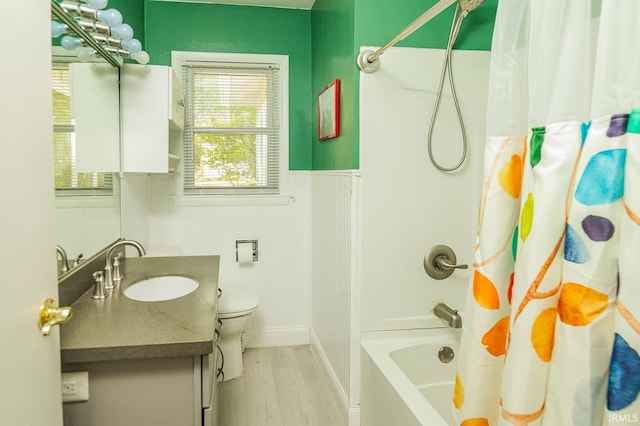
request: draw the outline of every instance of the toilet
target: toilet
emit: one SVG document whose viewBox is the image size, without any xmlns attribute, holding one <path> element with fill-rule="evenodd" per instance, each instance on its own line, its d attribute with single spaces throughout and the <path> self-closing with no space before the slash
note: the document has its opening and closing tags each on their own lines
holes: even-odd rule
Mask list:
<svg viewBox="0 0 640 426">
<path fill-rule="evenodd" d="M 242 336 L 252 321 L 253 315 L 258 306 L 259 301 L 257 296 L 244 292 L 228 290 L 223 290 L 220 298 L 218 302 L 218 318 L 222 325 L 220 332 L 220 338 L 218 345 L 224 357 L 223 372 L 225 381 L 235 378 L 242 374 L 243 368 L 242 352 L 243 352 Z"/>
</svg>

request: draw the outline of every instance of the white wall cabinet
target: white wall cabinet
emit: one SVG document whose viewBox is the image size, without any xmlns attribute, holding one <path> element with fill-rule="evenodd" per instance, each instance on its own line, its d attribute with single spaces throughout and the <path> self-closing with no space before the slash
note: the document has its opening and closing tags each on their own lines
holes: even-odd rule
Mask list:
<svg viewBox="0 0 640 426">
<path fill-rule="evenodd" d="M 179 80 L 171 68 L 166 66 L 125 64 L 121 69 L 120 79 L 122 140 L 122 171 L 133 173 L 169 173 L 179 171 L 182 151 L 182 129 L 184 122 L 184 104 L 183 91 Z"/>
<path fill-rule="evenodd" d="M 69 65 L 71 86 L 71 110 L 75 122 L 76 170 L 80 172 L 120 172 L 120 138 L 118 78 L 118 70 L 110 65 L 101 63 L 73 63 Z"/>
</svg>

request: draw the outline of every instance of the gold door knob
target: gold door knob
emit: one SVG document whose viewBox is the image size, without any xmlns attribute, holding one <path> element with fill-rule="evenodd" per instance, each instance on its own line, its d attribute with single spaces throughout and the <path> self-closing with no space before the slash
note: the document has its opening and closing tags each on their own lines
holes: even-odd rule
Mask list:
<svg viewBox="0 0 640 426">
<path fill-rule="evenodd" d="M 55 307 L 53 299 L 49 298 L 44 301 L 44 302 L 40 309 L 39 313 L 38 326 L 43 336 L 48 336 L 53 326 L 66 323 L 72 318 L 72 307 Z"/>
</svg>

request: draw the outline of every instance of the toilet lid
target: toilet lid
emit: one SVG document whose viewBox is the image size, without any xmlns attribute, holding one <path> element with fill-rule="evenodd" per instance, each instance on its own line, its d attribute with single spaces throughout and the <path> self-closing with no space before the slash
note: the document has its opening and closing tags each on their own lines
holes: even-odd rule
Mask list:
<svg viewBox="0 0 640 426">
<path fill-rule="evenodd" d="M 222 294 L 218 302 L 218 312 L 221 314 L 230 314 L 251 311 L 257 307 L 259 301 L 257 296 L 247 293 L 235 291 L 223 290 Z"/>
</svg>

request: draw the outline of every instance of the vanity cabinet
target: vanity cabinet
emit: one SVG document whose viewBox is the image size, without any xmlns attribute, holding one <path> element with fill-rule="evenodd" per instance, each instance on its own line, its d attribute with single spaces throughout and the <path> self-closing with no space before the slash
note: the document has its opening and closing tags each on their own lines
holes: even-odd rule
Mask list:
<svg viewBox="0 0 640 426">
<path fill-rule="evenodd" d="M 142 256 L 124 259 L 121 266 L 124 277 L 119 286 L 106 299 L 98 301 L 91 298 L 93 290 L 90 283 L 71 305 L 73 309 L 73 319 L 60 330 L 62 372 L 88 372 L 88 400 L 63 403 L 64 426 L 217 426 L 217 367 L 221 361 L 217 345 L 220 334 L 217 312 L 219 256 L 179 256 L 157 257 Z M 143 302 L 128 298 L 125 293 L 127 288 L 147 278 L 168 275 L 187 276 L 198 282 L 198 287 L 190 293 L 177 298 L 154 302 Z M 89 279 L 80 277 L 84 264 L 67 280 L 73 280 L 76 275 L 78 282 L 68 284 L 74 286 L 84 285 Z"/>
<path fill-rule="evenodd" d="M 170 66 L 123 64 L 120 76 L 122 143 L 122 171 L 134 173 L 170 173 L 179 171 L 182 148 L 182 130 L 184 122 L 184 101 L 182 85 Z"/>
<path fill-rule="evenodd" d="M 129 360 L 83 363 L 63 364 L 63 371 L 88 371 L 89 379 L 89 401 L 63 403 L 64 426 L 84 426 L 88 425 L 101 426 L 124 425 L 147 426 L 217 426 L 217 383 L 210 367 L 216 363 L 216 350 L 211 354 L 199 356 Z"/>
</svg>

